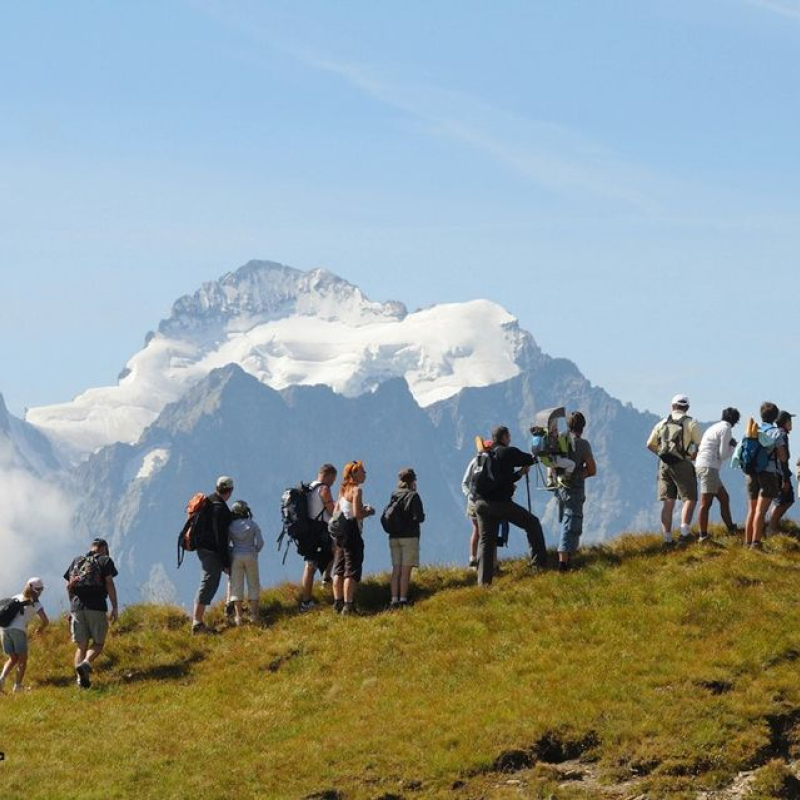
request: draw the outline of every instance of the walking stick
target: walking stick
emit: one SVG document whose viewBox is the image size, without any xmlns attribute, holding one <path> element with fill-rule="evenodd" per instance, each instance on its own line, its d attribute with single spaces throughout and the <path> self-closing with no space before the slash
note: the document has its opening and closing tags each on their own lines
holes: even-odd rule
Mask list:
<svg viewBox="0 0 800 800">
<path fill-rule="evenodd" d="M 532 513 L 531 503 L 530 484 L 529 479 L 529 475 L 526 471 L 525 478 L 526 482 L 527 500 L 528 509 L 529 513 Z"/>
</svg>

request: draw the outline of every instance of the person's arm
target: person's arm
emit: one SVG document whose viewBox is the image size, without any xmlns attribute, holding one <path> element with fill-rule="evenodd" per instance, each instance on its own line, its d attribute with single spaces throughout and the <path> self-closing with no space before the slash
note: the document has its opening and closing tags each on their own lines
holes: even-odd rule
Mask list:
<svg viewBox="0 0 800 800">
<path fill-rule="evenodd" d="M 661 421 L 655 425 L 650 434 L 647 440 L 646 445 L 647 449 L 657 455 L 658 449 L 658 434 L 661 423 Z"/>
<path fill-rule="evenodd" d="M 118 610 L 117 595 L 115 585 L 113 578 L 110 575 L 105 578 L 105 585 L 111 605 L 111 611 L 109 615 L 110 622 L 116 622 L 118 617 Z"/>
<path fill-rule="evenodd" d="M 419 494 L 415 493 L 412 498 L 411 505 L 411 517 L 414 523 L 419 524 L 425 521 L 425 516 L 422 502 Z"/>
<path fill-rule="evenodd" d="M 319 490 L 319 496 L 326 512 L 330 515 L 334 514 L 335 506 L 330 487 L 323 483 Z"/>
<path fill-rule="evenodd" d="M 254 522 L 255 532 L 255 545 L 257 553 L 260 553 L 264 545 L 264 541 L 260 526 Z"/>
<path fill-rule="evenodd" d="M 583 477 L 587 478 L 595 476 L 597 473 L 597 466 L 592 454 L 590 453 L 585 459 L 583 469 Z"/>
<path fill-rule="evenodd" d="M 720 461 L 724 461 L 731 457 L 735 449 L 732 443 L 732 428 L 727 426 L 726 426 L 722 432 L 722 436 L 720 438 L 718 456 Z"/>
<path fill-rule="evenodd" d="M 788 451 L 785 445 L 781 444 L 776 446 L 776 453 L 779 473 L 780 473 L 782 479 L 784 490 L 788 489 L 791 473 L 788 461 Z"/>
<path fill-rule="evenodd" d="M 36 631 L 31 634 L 31 637 L 35 635 L 41 634 L 44 630 L 49 624 L 49 619 L 43 607 L 37 611 L 40 621 L 39 626 Z"/>
</svg>

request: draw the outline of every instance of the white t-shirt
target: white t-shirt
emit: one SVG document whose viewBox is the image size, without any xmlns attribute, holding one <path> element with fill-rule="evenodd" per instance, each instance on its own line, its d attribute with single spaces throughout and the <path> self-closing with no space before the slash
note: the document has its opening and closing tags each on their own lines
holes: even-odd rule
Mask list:
<svg viewBox="0 0 800 800">
<path fill-rule="evenodd" d="M 31 619 L 38 614 L 38 612 L 42 607 L 41 603 L 37 600 L 31 605 L 25 605 L 21 613 L 5 628 L 14 629 L 25 630 Z M 14 596 L 18 600 L 23 601 L 26 599 L 22 593 Z"/>
<path fill-rule="evenodd" d="M 695 462 L 695 467 L 709 467 L 719 470 L 723 461 L 727 460 L 733 455 L 734 449 L 731 445 L 732 428 L 729 422 L 721 421 L 711 426 L 704 432 L 698 448 L 698 452 Z"/>
</svg>

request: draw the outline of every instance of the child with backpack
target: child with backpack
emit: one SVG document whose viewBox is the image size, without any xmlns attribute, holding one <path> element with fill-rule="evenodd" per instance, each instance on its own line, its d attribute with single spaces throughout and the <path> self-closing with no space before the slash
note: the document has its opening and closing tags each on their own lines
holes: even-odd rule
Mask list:
<svg viewBox="0 0 800 800">
<path fill-rule="evenodd" d="M 552 414 L 548 421 L 547 428 L 535 424 L 530 428 L 531 438 L 531 451 L 547 469 L 548 473 L 546 488 L 554 491 L 559 485 L 567 488 L 571 485 L 573 473 L 575 469 L 575 461 L 566 456 L 568 451 L 565 437 L 560 435 L 558 429 L 558 418 L 557 414 Z"/>
<path fill-rule="evenodd" d="M 229 586 L 230 590 L 230 601 L 233 605 L 234 614 L 233 623 L 238 626 L 242 624 L 243 599 L 245 588 L 245 577 L 247 582 L 248 610 L 250 621 L 257 619 L 260 588 L 258 556 L 264 545 L 262 534 L 259 526 L 252 518 L 252 513 L 248 504 L 242 500 L 237 500 L 231 505 L 232 520 L 229 527 L 229 539 L 231 550 L 231 562 Z"/>
<path fill-rule="evenodd" d="M 5 680 L 16 668 L 16 677 L 13 688 L 14 693 L 22 691 L 22 684 L 27 666 L 28 644 L 27 625 L 34 616 L 39 616 L 40 621 L 38 630 L 33 634 L 40 633 L 49 624 L 49 620 L 40 602 L 39 598 L 45 587 L 40 578 L 32 577 L 26 583 L 21 593 L 0 603 L 3 625 L 0 626 L 0 636 L 3 652 L 8 658 L 0 672 L 0 694 L 4 691 Z"/>
<path fill-rule="evenodd" d="M 425 520 L 425 516 L 421 499 L 417 491 L 417 478 L 413 468 L 404 468 L 398 475 L 398 485 L 381 517 L 381 524 L 388 534 L 392 562 L 391 595 L 390 609 L 401 609 L 407 606 L 410 581 L 412 570 L 419 565 L 420 524 Z"/>
</svg>

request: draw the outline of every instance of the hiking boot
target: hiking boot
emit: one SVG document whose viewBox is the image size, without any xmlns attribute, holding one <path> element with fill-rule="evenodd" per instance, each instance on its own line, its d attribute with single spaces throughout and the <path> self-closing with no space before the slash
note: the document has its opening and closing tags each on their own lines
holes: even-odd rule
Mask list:
<svg viewBox="0 0 800 800">
<path fill-rule="evenodd" d="M 672 551 L 675 547 L 675 542 L 671 539 L 667 540 L 663 540 L 661 546 L 661 552 L 664 553 Z"/>
<path fill-rule="evenodd" d="M 478 566 L 478 560 L 474 558 L 470 558 L 468 565 L 469 569 L 477 570 Z"/>
<path fill-rule="evenodd" d="M 341 614 L 344 606 L 344 601 L 341 599 L 335 599 L 333 605 L 333 611 L 337 614 Z"/>
<path fill-rule="evenodd" d="M 763 551 L 763 541 L 754 541 L 749 544 L 749 549 L 756 551 Z"/>
<path fill-rule="evenodd" d="M 742 533 L 743 529 L 739 527 L 734 524 L 734 525 L 726 528 L 727 533 L 730 535 L 736 535 Z"/>
<path fill-rule="evenodd" d="M 210 628 L 202 622 L 198 623 L 192 623 L 192 635 L 200 635 L 204 634 L 208 635 L 216 633 Z"/>
<path fill-rule="evenodd" d="M 685 548 L 694 542 L 694 538 L 691 534 L 685 535 L 681 534 L 678 539 L 677 546 L 680 548 Z"/>
<path fill-rule="evenodd" d="M 91 684 L 90 673 L 92 671 L 90 665 L 84 661 L 77 665 L 75 669 L 78 681 L 78 685 L 82 688 L 90 688 Z"/>
<path fill-rule="evenodd" d="M 232 620 L 235 616 L 235 605 L 233 601 L 228 601 L 225 605 L 225 616 L 228 620 Z"/>
<path fill-rule="evenodd" d="M 343 616 L 356 615 L 356 611 L 353 603 L 344 602 L 341 609 L 340 614 Z"/>
<path fill-rule="evenodd" d="M 317 602 L 312 599 L 307 600 L 301 600 L 298 607 L 299 613 L 306 613 L 311 610 L 317 606 Z"/>
<path fill-rule="evenodd" d="M 564 573 L 570 571 L 570 566 L 569 562 L 559 561 L 558 564 L 558 573 Z"/>
</svg>

